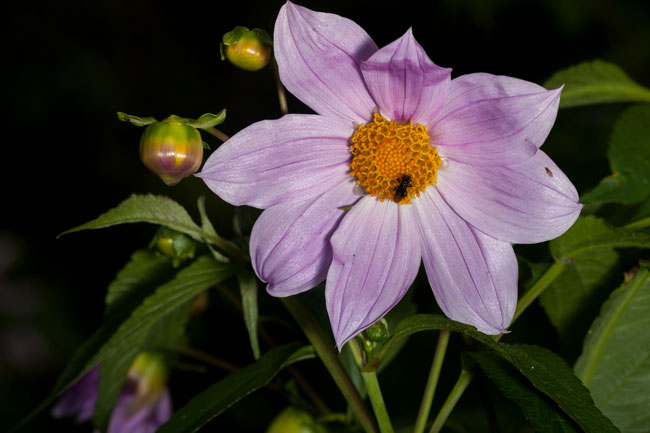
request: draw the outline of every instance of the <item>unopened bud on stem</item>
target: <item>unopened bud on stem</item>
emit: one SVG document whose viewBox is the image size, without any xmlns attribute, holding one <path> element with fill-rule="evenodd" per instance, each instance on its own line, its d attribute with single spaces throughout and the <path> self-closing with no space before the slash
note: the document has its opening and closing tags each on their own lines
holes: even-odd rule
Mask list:
<svg viewBox="0 0 650 433">
<path fill-rule="evenodd" d="M 242 69 L 250 71 L 257 71 L 267 66 L 270 62 L 272 49 L 272 42 L 270 37 L 263 29 L 254 29 L 250 30 L 242 26 L 238 26 L 223 36 L 220 46 L 221 56 L 222 60 L 228 59 L 234 65 Z"/>
</svg>

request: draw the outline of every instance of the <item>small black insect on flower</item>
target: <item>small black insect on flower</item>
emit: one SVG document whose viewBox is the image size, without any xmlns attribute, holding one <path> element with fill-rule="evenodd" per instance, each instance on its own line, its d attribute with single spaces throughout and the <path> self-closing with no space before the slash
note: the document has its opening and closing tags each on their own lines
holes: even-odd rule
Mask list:
<svg viewBox="0 0 650 433">
<path fill-rule="evenodd" d="M 407 196 L 407 189 L 412 186 L 411 181 L 411 177 L 408 175 L 404 175 L 398 179 L 399 184 L 395 189 L 394 201 L 399 203 L 403 199 Z"/>
</svg>

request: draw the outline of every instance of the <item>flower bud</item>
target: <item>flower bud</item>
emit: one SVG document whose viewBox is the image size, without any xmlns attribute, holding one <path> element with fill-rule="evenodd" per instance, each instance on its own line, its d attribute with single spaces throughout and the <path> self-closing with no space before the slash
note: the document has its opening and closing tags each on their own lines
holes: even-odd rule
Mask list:
<svg viewBox="0 0 650 433">
<path fill-rule="evenodd" d="M 146 127 L 140 142 L 140 158 L 146 167 L 161 178 L 169 187 L 176 184 L 182 179 L 196 172 L 202 162 L 203 152 L 203 144 L 199 131 L 192 127 L 184 124 L 178 116 L 171 116 L 161 122 L 153 123 Z"/>
<path fill-rule="evenodd" d="M 268 65 L 271 58 L 272 44 L 271 39 L 267 33 L 261 29 L 256 29 L 250 30 L 244 26 L 239 26 L 234 29 L 223 36 L 220 46 L 222 60 L 227 59 L 234 65 L 242 69 L 250 71 L 256 71 L 261 69 Z"/>
<path fill-rule="evenodd" d="M 161 355 L 151 352 L 142 352 L 136 359 L 129 370 L 128 379 L 133 381 L 136 385 L 135 395 L 144 402 L 150 402 L 158 399 L 167 382 L 168 370 Z"/>
<path fill-rule="evenodd" d="M 310 414 L 302 410 L 292 407 L 288 407 L 279 414 L 271 423 L 266 433 L 326 433 L 325 428 L 317 423 Z"/>
<path fill-rule="evenodd" d="M 357 336 L 358 340 L 362 343 L 364 349 L 369 355 L 373 351 L 378 344 L 383 342 L 388 339 L 389 335 L 388 328 L 388 324 L 384 317 L 382 319 L 371 326 L 365 330 Z"/>
<path fill-rule="evenodd" d="M 382 319 L 366 329 L 363 333 L 366 339 L 370 341 L 375 343 L 379 343 L 384 341 L 389 338 L 388 325 L 386 319 L 382 318 Z"/>
<path fill-rule="evenodd" d="M 183 261 L 189 258 L 193 258 L 196 250 L 196 242 L 186 235 L 166 227 L 160 227 L 153 240 L 151 246 L 155 245 L 159 252 L 164 255 L 173 259 L 176 265 Z"/>
</svg>

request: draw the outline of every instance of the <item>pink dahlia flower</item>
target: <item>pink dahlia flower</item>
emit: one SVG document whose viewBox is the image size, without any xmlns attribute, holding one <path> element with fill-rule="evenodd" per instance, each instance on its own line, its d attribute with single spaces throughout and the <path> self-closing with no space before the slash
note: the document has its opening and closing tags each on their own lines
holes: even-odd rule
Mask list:
<svg viewBox="0 0 650 433">
<path fill-rule="evenodd" d="M 275 25 L 274 47 L 281 79 L 289 91 L 315 111 L 316 115 L 287 115 L 279 119 L 257 122 L 235 135 L 212 154 L 199 175 L 211 190 L 230 203 L 265 209 L 252 230 L 250 250 L 254 268 L 271 295 L 283 297 L 300 293 L 326 280 L 326 305 L 338 347 L 382 317 L 400 300 L 414 280 L 422 260 L 436 300 L 449 318 L 472 325 L 488 335 L 504 332 L 512 320 L 517 300 L 517 264 L 511 243 L 535 243 L 558 237 L 574 223 L 581 209 L 575 187 L 546 154 L 539 150 L 555 121 L 561 90 L 548 90 L 527 81 L 482 73 L 465 75 L 451 80 L 450 70 L 433 64 L 410 31 L 380 50 L 365 31 L 347 18 L 309 10 L 288 2 L 281 9 Z"/>
</svg>

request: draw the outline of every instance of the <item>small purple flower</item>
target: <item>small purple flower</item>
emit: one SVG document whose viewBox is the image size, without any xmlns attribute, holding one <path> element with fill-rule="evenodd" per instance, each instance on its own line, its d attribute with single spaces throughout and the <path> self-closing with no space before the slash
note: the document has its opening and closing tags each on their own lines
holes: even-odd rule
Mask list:
<svg viewBox="0 0 650 433">
<path fill-rule="evenodd" d="M 110 418 L 107 433 L 153 433 L 171 417 L 172 410 L 170 393 L 165 385 L 166 377 L 166 370 L 159 356 L 143 353 L 136 360 L 130 371 L 126 382 L 119 396 Z M 90 420 L 93 416 L 99 383 L 99 367 L 95 367 L 66 390 L 51 411 L 52 416 L 57 418 L 71 416 L 79 423 Z"/>
<path fill-rule="evenodd" d="M 90 420 L 93 416 L 99 382 L 99 367 L 95 367 L 87 373 L 65 391 L 51 411 L 51 415 L 56 418 L 69 417 L 75 417 L 76 423 L 81 423 Z"/>
<path fill-rule="evenodd" d="M 558 237 L 572 225 L 582 209 L 574 185 L 539 147 L 543 144 L 556 118 L 561 89 L 549 91 L 533 83 L 509 77 L 478 73 L 451 79 L 451 70 L 434 65 L 409 29 L 401 38 L 380 49 L 358 24 L 337 15 L 315 12 L 288 2 L 281 9 L 275 25 L 274 48 L 282 83 L 298 98 L 318 115 L 287 115 L 279 119 L 258 122 L 239 132 L 212 154 L 199 175 L 218 196 L 235 205 L 248 205 L 265 209 L 252 230 L 250 250 L 255 270 L 272 296 L 289 296 L 307 290 L 326 279 L 326 305 L 338 347 L 377 321 L 400 300 L 414 280 L 422 260 L 437 302 L 449 318 L 472 325 L 488 335 L 504 332 L 512 320 L 517 300 L 517 264 L 511 243 L 535 243 Z"/>
</svg>

